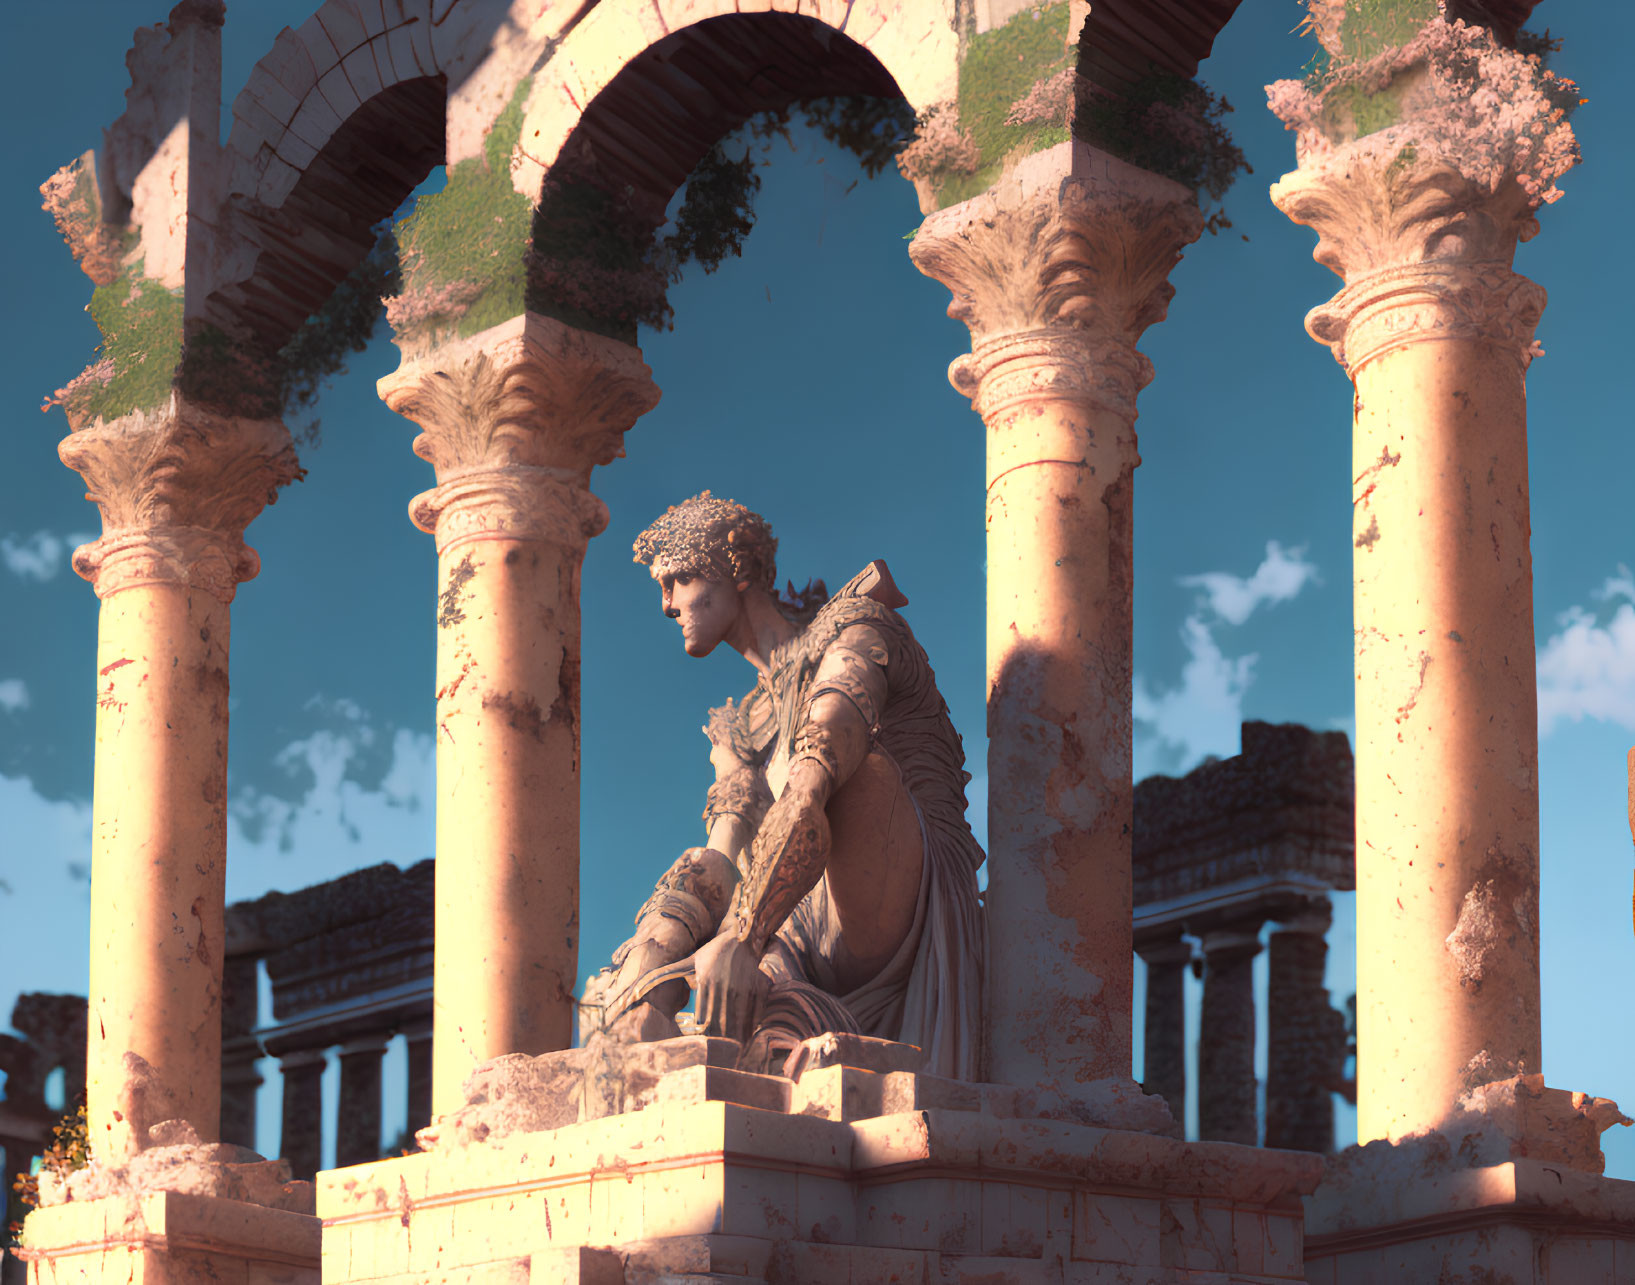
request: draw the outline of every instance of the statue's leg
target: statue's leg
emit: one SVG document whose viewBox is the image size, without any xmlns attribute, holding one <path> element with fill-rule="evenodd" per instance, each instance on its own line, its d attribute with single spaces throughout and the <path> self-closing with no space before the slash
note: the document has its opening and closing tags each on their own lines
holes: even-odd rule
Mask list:
<svg viewBox="0 0 1635 1285">
<path fill-rule="evenodd" d="M 875 748 L 831 800 L 826 810 L 831 830 L 831 851 L 826 871 L 830 901 L 841 931 L 834 971 L 841 994 L 868 982 L 894 957 L 915 922 L 925 856 L 919 815 L 894 761 L 882 750 Z"/>
</svg>

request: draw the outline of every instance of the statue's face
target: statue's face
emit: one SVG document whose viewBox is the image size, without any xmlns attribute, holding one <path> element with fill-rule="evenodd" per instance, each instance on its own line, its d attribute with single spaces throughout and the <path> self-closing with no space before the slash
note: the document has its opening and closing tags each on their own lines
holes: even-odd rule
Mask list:
<svg viewBox="0 0 1635 1285">
<path fill-rule="evenodd" d="M 652 566 L 652 575 L 661 588 L 662 608 L 666 616 L 676 620 L 681 628 L 684 648 L 688 655 L 699 658 L 709 655 L 726 636 L 737 619 L 741 609 L 740 594 L 733 585 L 725 581 L 709 579 L 695 573 L 675 571 L 667 562 L 659 561 Z"/>
</svg>

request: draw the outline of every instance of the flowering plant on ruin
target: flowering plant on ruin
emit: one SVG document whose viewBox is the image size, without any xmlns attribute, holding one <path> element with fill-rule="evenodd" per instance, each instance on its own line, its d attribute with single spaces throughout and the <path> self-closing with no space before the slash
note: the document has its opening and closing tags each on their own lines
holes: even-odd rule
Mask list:
<svg viewBox="0 0 1635 1285">
<path fill-rule="evenodd" d="M 1407 162 L 1421 157 L 1443 161 L 1482 189 L 1494 193 L 1513 178 L 1534 207 L 1560 198 L 1555 181 L 1579 160 L 1579 149 L 1567 118 L 1582 101 L 1577 84 L 1548 70 L 1539 54 L 1504 47 L 1487 27 L 1434 17 L 1407 40 L 1361 57 L 1347 58 L 1331 5 L 1314 4 L 1312 22 L 1330 55 L 1306 80 L 1282 80 L 1268 87 L 1268 106 L 1297 136 L 1297 159 L 1302 168 L 1321 166 L 1360 140 L 1371 150 L 1394 151 Z"/>
</svg>

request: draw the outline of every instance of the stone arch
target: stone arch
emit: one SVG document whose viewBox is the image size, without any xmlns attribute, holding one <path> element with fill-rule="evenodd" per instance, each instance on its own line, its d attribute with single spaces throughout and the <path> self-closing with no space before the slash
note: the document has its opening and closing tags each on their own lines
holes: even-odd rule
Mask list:
<svg viewBox="0 0 1635 1285">
<path fill-rule="evenodd" d="M 688 111 L 720 112 L 746 91 L 758 104 L 738 118 L 806 96 L 840 92 L 901 93 L 917 111 L 955 98 L 958 44 L 954 4 L 946 0 L 603 0 L 568 36 L 537 77 L 528 98 L 514 169 L 517 190 L 532 197 L 583 124 L 596 134 L 598 116 L 614 120 L 628 99 L 641 99 L 672 121 Z M 719 79 L 713 85 L 686 74 L 676 63 L 692 59 L 707 74 L 728 69 L 745 54 L 766 60 L 741 84 Z M 819 52 L 843 73 L 838 83 L 820 75 L 801 77 L 801 61 Z M 846 72 L 861 72 L 866 61 L 882 72 L 891 89 L 858 89 Z M 639 117 L 649 128 L 655 119 L 648 111 Z"/>
<path fill-rule="evenodd" d="M 373 246 L 372 226 L 391 213 L 444 157 L 447 87 L 475 62 L 510 16 L 506 5 L 451 4 L 434 0 L 328 0 L 298 30 L 283 30 L 233 103 L 234 123 L 223 155 L 226 183 L 221 252 L 202 312 L 204 320 L 265 350 L 277 350 Z"/>
</svg>

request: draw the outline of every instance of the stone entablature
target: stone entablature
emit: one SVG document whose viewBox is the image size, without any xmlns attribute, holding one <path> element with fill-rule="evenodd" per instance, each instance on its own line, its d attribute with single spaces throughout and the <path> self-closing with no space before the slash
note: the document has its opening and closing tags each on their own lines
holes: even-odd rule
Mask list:
<svg viewBox="0 0 1635 1285">
<path fill-rule="evenodd" d="M 1354 888 L 1353 760 L 1345 732 L 1319 732 L 1295 724 L 1243 723 L 1240 755 L 1199 766 L 1183 778 L 1151 776 L 1136 784 L 1133 847 L 1137 940 L 1156 939 L 1183 921 L 1194 934 L 1255 907 L 1273 919 L 1271 902 L 1285 900 L 1295 907 L 1305 897 Z"/>
</svg>

